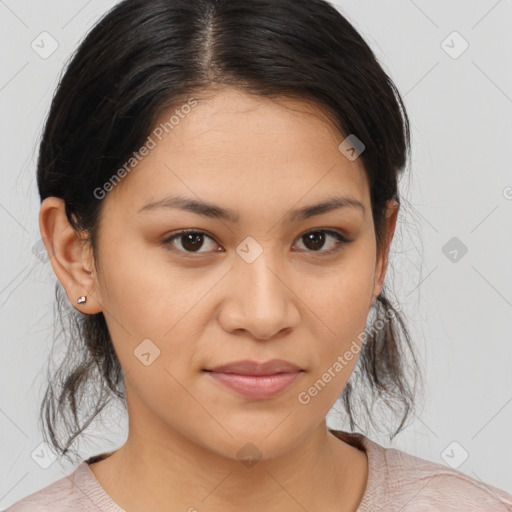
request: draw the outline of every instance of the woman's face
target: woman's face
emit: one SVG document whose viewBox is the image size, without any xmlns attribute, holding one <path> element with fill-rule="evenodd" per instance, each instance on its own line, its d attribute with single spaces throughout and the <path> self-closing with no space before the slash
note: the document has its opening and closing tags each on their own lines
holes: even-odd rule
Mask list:
<svg viewBox="0 0 512 512">
<path fill-rule="evenodd" d="M 178 435 L 234 460 L 241 447 L 250 440 L 264 457 L 278 454 L 307 436 L 322 422 L 342 391 L 356 363 L 369 309 L 379 292 L 385 266 L 377 258 L 368 182 L 360 158 L 351 161 L 338 149 L 343 138 L 310 104 L 289 99 L 276 102 L 226 89 L 190 108 L 179 109 L 172 128 L 151 135 L 156 145 L 104 198 L 98 243 L 99 268 L 91 298 L 100 304 L 125 374 L 131 431 L 165 441 L 167 435 Z M 207 369 L 241 360 L 264 362 L 278 358 L 292 363 L 301 369 L 285 390 L 266 398 L 244 395 L 219 381 Z M 350 204 L 303 217 L 292 212 L 342 196 L 350 199 Z M 170 205 L 177 196 L 186 201 L 215 205 L 216 210 L 196 206 L 195 211 Z M 187 236 L 179 233 L 186 229 L 201 232 Z M 175 108 L 161 119 L 166 123 L 175 112 Z M 396 217 L 392 215 L 388 229 L 393 230 Z M 229 211 L 234 218 L 224 217 L 219 211 Z M 336 232 L 350 242 L 337 241 Z"/>
</svg>

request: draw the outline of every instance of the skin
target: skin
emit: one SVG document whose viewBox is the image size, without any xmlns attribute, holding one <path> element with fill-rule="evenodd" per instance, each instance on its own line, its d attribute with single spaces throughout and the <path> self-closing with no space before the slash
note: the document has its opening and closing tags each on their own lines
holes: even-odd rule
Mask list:
<svg viewBox="0 0 512 512">
<path fill-rule="evenodd" d="M 363 495 L 368 475 L 366 454 L 336 438 L 326 427 L 326 415 L 343 390 L 357 361 L 358 353 L 306 406 L 298 401 L 298 394 L 310 388 L 364 330 L 370 307 L 382 288 L 398 210 L 397 202 L 390 203 L 387 215 L 387 241 L 383 252 L 377 256 L 368 180 L 360 158 L 350 162 L 337 148 L 344 138 L 315 104 L 285 97 L 277 101 L 253 96 L 228 88 L 200 98 L 197 106 L 104 199 L 98 245 L 98 261 L 68 223 L 61 199 L 47 197 L 40 209 L 40 229 L 55 272 L 74 307 L 87 314 L 103 312 L 125 376 L 129 422 L 127 442 L 106 459 L 89 467 L 108 494 L 128 512 L 183 510 L 216 511 L 355 511 Z M 305 370 L 284 393 L 267 400 L 248 400 L 214 380 L 202 369 L 240 359 L 264 361 L 275 358 L 292 361 Z M 235 210 L 240 216 L 238 222 L 208 218 L 177 209 L 139 211 L 146 203 L 177 193 Z M 324 200 L 336 193 L 348 194 L 363 203 L 365 211 L 355 207 L 339 208 L 293 224 L 284 220 L 290 210 Z M 325 242 L 309 242 L 303 235 L 319 228 L 336 230 L 353 241 L 327 256 L 325 251 L 336 246 L 336 239 L 325 233 Z M 144 339 L 151 339 L 161 354 L 147 367 L 133 353 Z M 176 231 L 193 228 L 208 233 L 195 247 L 179 236 L 165 246 L 160 243 Z M 250 264 L 235 249 L 250 235 L 264 251 Z M 251 468 L 241 462 L 236 453 L 249 441 L 260 451 L 259 459 Z M 75 298 L 87 294 L 87 303 L 77 306 Z"/>
</svg>

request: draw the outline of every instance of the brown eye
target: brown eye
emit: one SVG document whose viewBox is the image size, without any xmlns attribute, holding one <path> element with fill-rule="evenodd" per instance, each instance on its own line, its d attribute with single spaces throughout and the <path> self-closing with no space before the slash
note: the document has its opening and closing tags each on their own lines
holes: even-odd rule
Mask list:
<svg viewBox="0 0 512 512">
<path fill-rule="evenodd" d="M 352 242 L 337 232 L 332 230 L 314 230 L 302 235 L 300 238 L 303 242 L 307 250 L 314 252 L 319 252 L 323 254 L 333 252 L 339 249 L 343 245 Z M 329 238 L 334 239 L 333 243 L 330 244 L 330 249 L 322 250 Z"/>
<path fill-rule="evenodd" d="M 208 252 L 208 250 L 204 251 L 199 250 L 205 245 L 205 239 L 209 239 L 216 245 L 213 239 L 203 231 L 195 230 L 185 230 L 174 234 L 166 239 L 161 243 L 164 245 L 171 245 L 178 250 L 185 253 L 199 253 Z"/>
<path fill-rule="evenodd" d="M 326 238 L 324 232 L 313 232 L 302 236 L 306 246 L 310 249 L 316 251 L 321 249 L 325 243 Z"/>
<path fill-rule="evenodd" d="M 188 233 L 180 236 L 181 242 L 183 247 L 188 251 L 195 251 L 200 249 L 204 242 L 203 238 L 204 238 L 203 234 L 197 233 Z"/>
</svg>

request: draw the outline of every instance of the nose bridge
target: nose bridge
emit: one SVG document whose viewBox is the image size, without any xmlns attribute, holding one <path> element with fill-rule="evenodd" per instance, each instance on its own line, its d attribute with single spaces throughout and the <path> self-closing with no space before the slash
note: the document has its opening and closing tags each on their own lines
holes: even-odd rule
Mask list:
<svg viewBox="0 0 512 512">
<path fill-rule="evenodd" d="M 230 318 L 230 328 L 249 330 L 255 336 L 262 339 L 268 339 L 278 332 L 295 324 L 299 318 L 298 313 L 290 302 L 290 296 L 291 292 L 286 285 L 287 278 L 283 275 L 283 266 L 279 260 L 279 250 L 273 248 L 275 243 L 261 244 L 249 236 L 237 248 L 237 256 L 232 270 L 232 274 L 237 290 L 235 294 L 236 298 L 224 313 Z"/>
<path fill-rule="evenodd" d="M 283 284 L 277 275 L 282 267 L 278 262 L 277 251 L 273 249 L 271 243 L 264 245 L 251 237 L 247 237 L 237 248 L 238 259 L 235 264 L 235 270 L 237 274 L 237 281 L 242 284 L 247 295 L 256 299 L 261 299 L 269 303 L 274 300 L 283 301 Z M 257 305 L 261 304 L 256 300 Z"/>
</svg>

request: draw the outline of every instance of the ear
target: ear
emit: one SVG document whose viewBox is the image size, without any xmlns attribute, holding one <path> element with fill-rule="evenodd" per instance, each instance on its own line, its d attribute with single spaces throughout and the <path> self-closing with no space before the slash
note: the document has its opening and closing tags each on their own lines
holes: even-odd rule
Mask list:
<svg viewBox="0 0 512 512">
<path fill-rule="evenodd" d="M 400 204 L 394 198 L 388 201 L 385 215 L 386 217 L 385 221 L 386 227 L 384 245 L 377 259 L 374 277 L 374 284 L 373 299 L 372 303 L 376 300 L 382 289 L 387 269 L 390 245 L 393 238 Z"/>
<path fill-rule="evenodd" d="M 48 197 L 42 203 L 39 216 L 39 228 L 55 274 L 64 288 L 71 304 L 80 311 L 87 314 L 94 314 L 102 311 L 101 299 L 97 290 L 97 282 L 92 253 L 88 244 L 77 233 L 68 221 L 65 211 L 65 204 L 62 199 L 54 197 Z M 76 299 L 83 295 L 88 298 L 84 304 L 77 304 Z"/>
</svg>

